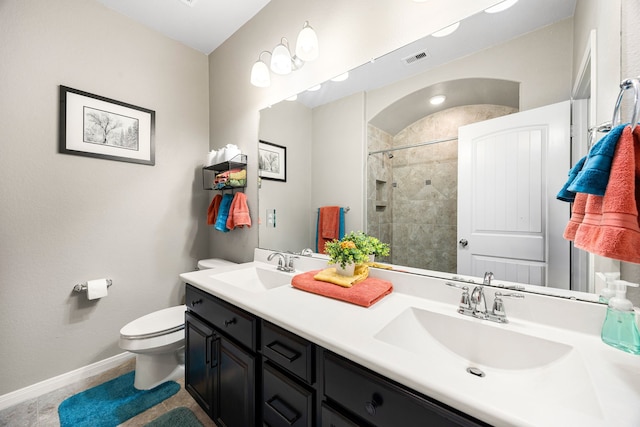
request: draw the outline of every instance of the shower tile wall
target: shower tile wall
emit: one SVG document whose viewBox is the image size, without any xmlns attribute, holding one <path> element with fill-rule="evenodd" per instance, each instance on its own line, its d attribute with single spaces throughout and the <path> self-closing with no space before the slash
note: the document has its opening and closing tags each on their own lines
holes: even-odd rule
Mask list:
<svg viewBox="0 0 640 427">
<path fill-rule="evenodd" d="M 377 237 L 384 242 L 393 243 L 393 238 L 392 234 L 393 228 L 392 179 L 391 160 L 386 153 L 382 153 L 369 156 L 368 160 L 367 201 L 367 230 L 368 234 Z M 393 136 L 368 124 L 368 151 L 374 151 L 388 149 L 393 146 Z M 391 260 L 393 256 L 393 249 L 392 250 Z"/>
<path fill-rule="evenodd" d="M 457 260 L 457 140 L 395 151 L 392 159 L 382 154 L 369 156 L 368 199 L 368 232 L 391 243 L 392 250 L 391 263 L 455 273 Z M 516 112 L 514 108 L 492 105 L 470 105 L 448 109 L 420 119 L 393 136 L 369 125 L 369 151 L 389 148 L 389 144 L 396 147 L 410 145 L 428 141 L 457 137 L 458 127 Z M 383 178 L 392 184 L 387 186 L 388 207 L 383 210 L 375 207 L 376 181 Z"/>
</svg>

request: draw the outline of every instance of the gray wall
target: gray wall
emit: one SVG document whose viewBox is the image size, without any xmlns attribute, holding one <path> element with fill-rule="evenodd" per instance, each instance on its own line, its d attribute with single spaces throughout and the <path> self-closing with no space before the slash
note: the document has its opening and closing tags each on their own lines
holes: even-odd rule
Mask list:
<svg viewBox="0 0 640 427">
<path fill-rule="evenodd" d="M 202 189 L 199 167 L 208 149 L 208 57 L 143 27 L 91 0 L 3 0 L 0 5 L 0 175 L 0 376 L 1 395 L 121 353 L 117 345 L 120 327 L 141 315 L 182 302 L 183 288 L 177 274 L 194 268 L 196 260 L 207 255 L 205 216 L 209 196 Z M 58 154 L 58 88 L 61 84 L 156 111 L 156 166 L 150 166 Z M 89 303 L 85 295 L 71 292 L 75 283 L 102 277 L 114 279 L 107 298 Z"/>
</svg>

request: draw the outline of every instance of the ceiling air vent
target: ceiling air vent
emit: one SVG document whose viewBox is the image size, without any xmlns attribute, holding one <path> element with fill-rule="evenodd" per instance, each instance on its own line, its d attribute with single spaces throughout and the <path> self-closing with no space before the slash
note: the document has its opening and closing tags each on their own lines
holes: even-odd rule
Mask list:
<svg viewBox="0 0 640 427">
<path fill-rule="evenodd" d="M 418 53 L 414 54 L 413 54 L 402 59 L 402 60 L 405 65 L 410 65 L 430 57 L 430 54 L 425 50 Z"/>
</svg>

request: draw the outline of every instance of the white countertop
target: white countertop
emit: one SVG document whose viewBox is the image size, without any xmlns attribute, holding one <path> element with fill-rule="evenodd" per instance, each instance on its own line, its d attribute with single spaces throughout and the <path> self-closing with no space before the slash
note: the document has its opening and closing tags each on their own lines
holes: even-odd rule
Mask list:
<svg viewBox="0 0 640 427">
<path fill-rule="evenodd" d="M 253 292 L 216 280 L 216 274 L 252 265 L 276 269 L 272 263 L 255 262 L 212 270 L 204 270 L 181 274 L 182 280 L 188 283 L 400 383 L 481 420 L 497 426 L 640 426 L 640 357 L 614 349 L 601 342 L 599 334 L 606 308 L 602 305 L 529 294 L 523 299 L 504 299 L 509 323 L 503 325 L 462 316 L 456 312 L 461 290 L 444 285 L 443 279 L 372 269 L 370 275 L 386 279 L 394 283 L 394 292 L 367 309 L 362 307 L 298 290 L 288 285 L 261 292 Z M 380 330 L 409 308 L 464 318 L 471 322 L 490 323 L 490 327 L 500 328 L 566 344 L 574 348 L 567 355 L 543 367 L 523 370 L 510 370 L 479 366 L 487 375 L 482 379 L 465 372 L 470 363 L 443 347 L 433 349 L 433 354 L 413 352 L 381 340 Z M 325 266 L 313 260 L 296 260 L 300 272 Z M 493 294 L 487 287 L 487 302 L 492 301 Z M 256 250 L 256 259 L 262 259 L 264 254 Z"/>
</svg>

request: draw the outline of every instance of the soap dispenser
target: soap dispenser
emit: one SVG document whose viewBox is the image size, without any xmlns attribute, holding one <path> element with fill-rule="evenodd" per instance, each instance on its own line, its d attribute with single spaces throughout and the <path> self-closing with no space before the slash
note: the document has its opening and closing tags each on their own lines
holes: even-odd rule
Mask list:
<svg viewBox="0 0 640 427">
<path fill-rule="evenodd" d="M 615 296 L 615 291 L 613 288 L 613 282 L 621 277 L 619 272 L 597 272 L 596 275 L 605 283 L 605 287 L 600 290 L 599 297 L 599 302 L 608 303 L 609 299 Z"/>
<path fill-rule="evenodd" d="M 615 291 L 615 296 L 609 299 L 607 311 L 601 334 L 601 338 L 604 343 L 629 353 L 636 354 L 640 354 L 640 334 L 636 323 L 633 305 L 626 297 L 626 290 L 627 286 L 632 286 L 637 287 L 640 285 L 616 279 L 613 283 L 613 288 Z"/>
</svg>

